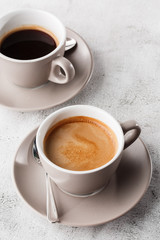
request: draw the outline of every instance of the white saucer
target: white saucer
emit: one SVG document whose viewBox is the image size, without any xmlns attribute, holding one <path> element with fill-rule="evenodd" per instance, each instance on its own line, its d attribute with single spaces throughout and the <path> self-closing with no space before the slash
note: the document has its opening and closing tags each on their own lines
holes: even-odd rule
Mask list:
<svg viewBox="0 0 160 240">
<path fill-rule="evenodd" d="M 92 55 L 88 46 L 84 40 L 75 32 L 67 28 L 67 37 L 72 37 L 77 41 L 77 45 L 73 49 L 66 52 L 65 57 L 71 61 L 75 68 L 76 73 L 74 79 L 70 82 L 64 85 L 56 84 L 50 82 L 37 88 L 30 89 L 19 87 L 13 84 L 9 81 L 4 81 L 1 78 L 0 95 L 0 105 L 10 108 L 14 110 L 23 111 L 29 111 L 40 110 L 50 108 L 58 105 L 70 99 L 79 93 L 90 79 L 92 74 L 93 68 L 93 60 Z"/>
<path fill-rule="evenodd" d="M 90 226 L 102 224 L 113 220 L 123 215 L 136 205 L 145 193 L 149 185 L 152 172 L 152 166 L 150 157 L 146 148 L 142 140 L 139 139 L 127 149 L 124 152 L 123 158 L 117 171 L 106 188 L 100 193 L 91 197 L 81 198 L 69 196 L 58 189 L 54 183 L 52 185 L 54 192 L 60 220 L 59 224 L 74 226 Z M 45 178 L 44 169 L 34 161 L 32 154 L 32 143 L 36 133 L 36 129 L 28 135 L 21 144 L 16 154 L 13 165 L 13 178 L 17 191 L 23 200 L 33 209 L 45 217 L 46 217 L 46 201 Z"/>
</svg>

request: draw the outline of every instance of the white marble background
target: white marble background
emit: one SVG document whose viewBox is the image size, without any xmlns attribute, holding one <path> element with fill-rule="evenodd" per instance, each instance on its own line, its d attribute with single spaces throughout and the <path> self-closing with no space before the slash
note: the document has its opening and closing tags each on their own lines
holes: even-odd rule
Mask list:
<svg viewBox="0 0 160 240">
<path fill-rule="evenodd" d="M 159 186 L 160 182 L 160 107 L 160 0 L 154 0 L 150 1 L 146 0 L 77 0 L 0 0 L 0 15 L 8 11 L 20 8 L 37 8 L 49 11 L 58 16 L 65 25 L 78 32 L 88 43 L 93 53 L 95 64 L 95 68 L 91 80 L 87 86 L 80 94 L 64 104 L 48 110 L 28 113 L 22 112 L 17 112 L 0 107 L 0 240 L 22 240 L 63 239 L 67 240 L 74 239 L 93 239 L 126 240 L 139 239 L 144 240 L 151 239 L 155 240 L 159 239 L 160 233 L 160 190 Z M 153 161 L 153 176 L 149 189 L 141 201 L 130 211 L 120 218 L 102 226 L 94 227 L 79 228 L 62 226 L 57 224 L 53 225 L 49 224 L 45 219 L 30 210 L 21 200 L 16 193 L 11 180 L 11 170 L 13 158 L 17 148 L 24 137 L 48 115 L 56 109 L 72 104 L 91 104 L 102 108 L 108 111 L 120 121 L 124 121 L 130 119 L 136 119 L 142 127 L 142 132 L 141 136 L 149 150 Z"/>
</svg>

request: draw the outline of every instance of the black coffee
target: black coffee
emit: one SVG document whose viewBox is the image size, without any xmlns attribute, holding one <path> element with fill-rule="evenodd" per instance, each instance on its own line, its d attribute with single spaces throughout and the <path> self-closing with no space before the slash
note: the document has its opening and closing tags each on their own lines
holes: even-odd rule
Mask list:
<svg viewBox="0 0 160 240">
<path fill-rule="evenodd" d="M 52 51 L 57 47 L 56 42 L 53 38 L 53 37 L 46 33 L 38 29 L 22 29 L 17 31 L 16 31 L 9 34 L 2 40 L 0 48 L 0 52 L 6 56 L 10 57 L 11 58 L 22 60 L 27 60 L 39 58 L 43 56 L 44 56 Z"/>
</svg>

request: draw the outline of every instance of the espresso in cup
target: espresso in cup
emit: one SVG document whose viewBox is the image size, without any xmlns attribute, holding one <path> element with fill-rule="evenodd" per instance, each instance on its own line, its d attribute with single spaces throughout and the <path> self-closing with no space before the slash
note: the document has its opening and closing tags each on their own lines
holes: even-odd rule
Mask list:
<svg viewBox="0 0 160 240">
<path fill-rule="evenodd" d="M 44 11 L 31 9 L 25 9 L 21 10 L 13 11 L 5 15 L 0 18 L 0 62 L 1 78 L 4 81 L 11 81 L 14 85 L 25 88 L 33 88 L 42 86 L 50 82 L 58 84 L 64 84 L 74 79 L 75 73 L 75 69 L 71 62 L 66 58 L 64 56 L 66 41 L 66 30 L 64 26 L 57 17 L 50 13 Z"/>
<path fill-rule="evenodd" d="M 11 58 L 21 60 L 29 60 L 39 58 L 44 56 L 55 50 L 58 45 L 58 40 L 54 34 L 43 28 L 38 26 L 24 26 L 26 27 L 22 27 L 14 29 L 3 36 L 1 40 L 0 48 L 0 52 L 4 55 Z"/>
<path fill-rule="evenodd" d="M 76 171 L 84 171 L 94 169 L 104 165 L 110 161 L 115 155 L 117 151 L 118 143 L 116 135 L 110 127 L 100 121 L 93 118 L 88 117 L 84 116 L 75 116 L 77 117 L 72 117 L 62 120 L 49 129 L 44 139 L 44 152 L 48 159 L 56 165 L 65 169 Z"/>
</svg>

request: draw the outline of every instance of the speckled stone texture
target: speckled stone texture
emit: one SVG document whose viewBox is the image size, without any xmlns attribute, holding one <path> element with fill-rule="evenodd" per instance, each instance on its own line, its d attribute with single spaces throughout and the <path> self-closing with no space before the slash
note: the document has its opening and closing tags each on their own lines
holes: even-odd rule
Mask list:
<svg viewBox="0 0 160 240">
<path fill-rule="evenodd" d="M 92 0 L 37 0 L 33 1 L 29 0 L 6 0 L 4 1 L 0 0 L 0 15 L 8 11 L 19 8 L 37 8 L 49 11 L 58 16 L 64 24 L 79 33 L 88 43 L 92 51 L 95 64 L 93 75 L 89 83 L 81 93 L 69 101 L 55 108 L 47 110 L 28 113 L 22 112 L 17 112 L 0 107 L 0 240 L 26 240 L 63 239 L 67 240 L 74 239 L 83 239 L 87 240 L 92 239 L 126 240 L 139 239 L 144 240 L 151 239 L 155 240 L 159 239 L 160 233 L 160 190 L 159 186 L 160 178 L 160 133 L 159 129 L 160 115 L 160 1 L 156 0 L 149 1 L 143 0 L 102 0 L 98 1 Z M 142 128 L 142 132 L 141 137 L 148 148 L 152 158 L 153 164 L 153 175 L 150 186 L 148 190 L 140 202 L 130 211 L 120 218 L 102 226 L 79 228 L 62 226 L 58 224 L 51 225 L 44 219 L 34 212 L 21 201 L 14 188 L 11 178 L 12 163 L 17 148 L 25 136 L 35 127 L 41 123 L 43 119 L 56 109 L 73 104 L 89 104 L 97 106 L 109 112 L 116 118 L 121 121 L 132 119 L 137 120 Z"/>
</svg>

